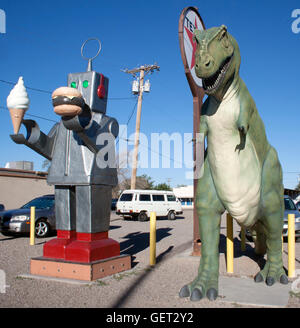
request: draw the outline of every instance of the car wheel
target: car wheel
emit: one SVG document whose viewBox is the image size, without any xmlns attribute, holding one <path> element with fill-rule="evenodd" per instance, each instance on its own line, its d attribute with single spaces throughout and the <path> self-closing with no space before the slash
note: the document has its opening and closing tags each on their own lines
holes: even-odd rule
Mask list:
<svg viewBox="0 0 300 328">
<path fill-rule="evenodd" d="M 44 219 L 43 219 L 36 221 L 35 230 L 35 234 L 37 238 L 43 238 L 48 236 L 50 232 L 50 226 L 48 222 Z"/>
<path fill-rule="evenodd" d="M 168 214 L 168 220 L 175 220 L 176 218 L 176 213 L 174 211 L 170 211 Z"/>
<path fill-rule="evenodd" d="M 139 212 L 138 219 L 140 222 L 143 222 L 148 220 L 148 216 L 147 216 L 146 212 L 141 212 L 140 214 Z"/>
</svg>

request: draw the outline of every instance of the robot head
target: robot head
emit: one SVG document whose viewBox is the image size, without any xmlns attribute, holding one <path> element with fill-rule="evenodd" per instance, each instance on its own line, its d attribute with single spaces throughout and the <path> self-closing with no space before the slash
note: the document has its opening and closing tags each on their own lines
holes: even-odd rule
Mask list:
<svg viewBox="0 0 300 328">
<path fill-rule="evenodd" d="M 107 101 L 108 91 L 109 79 L 103 75 L 94 71 L 86 71 L 88 72 L 76 73 L 70 73 L 68 76 L 68 86 L 74 88 L 78 89 L 81 93 L 84 99 L 86 104 L 90 107 L 91 111 L 105 114 L 106 112 Z"/>
</svg>

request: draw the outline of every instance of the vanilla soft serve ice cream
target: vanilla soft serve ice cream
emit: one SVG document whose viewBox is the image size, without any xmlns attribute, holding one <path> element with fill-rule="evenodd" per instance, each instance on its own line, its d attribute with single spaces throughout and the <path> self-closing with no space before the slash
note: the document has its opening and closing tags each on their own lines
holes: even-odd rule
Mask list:
<svg viewBox="0 0 300 328">
<path fill-rule="evenodd" d="M 25 112 L 28 108 L 30 103 L 26 89 L 24 85 L 23 77 L 20 77 L 17 83 L 11 91 L 8 97 L 7 98 L 7 106 L 10 112 L 11 117 L 15 134 L 19 133 L 20 126 L 24 116 Z"/>
<path fill-rule="evenodd" d="M 11 91 L 8 97 L 7 98 L 7 106 L 9 109 L 11 108 L 27 110 L 30 102 L 28 96 L 26 89 L 24 85 L 23 77 L 19 77 L 19 79 L 17 83 Z"/>
</svg>

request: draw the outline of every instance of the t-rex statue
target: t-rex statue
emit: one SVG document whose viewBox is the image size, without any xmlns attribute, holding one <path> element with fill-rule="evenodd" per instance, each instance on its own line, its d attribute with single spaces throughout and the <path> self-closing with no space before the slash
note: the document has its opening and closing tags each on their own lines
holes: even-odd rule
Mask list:
<svg viewBox="0 0 300 328">
<path fill-rule="evenodd" d="M 207 148 L 205 154 L 203 176 L 199 179 L 195 202 L 199 219 L 199 228 L 202 245 L 202 254 L 197 276 L 193 282 L 182 287 L 179 294 L 180 297 L 189 297 L 193 301 L 197 301 L 206 296 L 210 300 L 215 300 L 218 295 L 220 227 L 221 215 L 226 209 L 239 224 L 252 232 L 255 243 L 255 252 L 262 255 L 267 253 L 267 260 L 265 266 L 255 277 L 255 282 L 265 281 L 269 287 L 279 280 L 282 284 L 288 284 L 288 279 L 283 268 L 282 255 L 282 232 L 284 212 L 284 190 L 282 180 L 282 170 L 276 151 L 269 143 L 266 137 L 264 125 L 259 115 L 254 101 L 239 74 L 239 69 L 241 60 L 239 48 L 236 40 L 227 32 L 227 28 L 224 25 L 201 31 L 195 29 L 194 40 L 197 44 L 197 49 L 195 55 L 195 69 L 197 77 L 202 78 L 204 91 L 208 96 L 202 107 L 201 116 L 200 131 L 207 139 Z"/>
</svg>

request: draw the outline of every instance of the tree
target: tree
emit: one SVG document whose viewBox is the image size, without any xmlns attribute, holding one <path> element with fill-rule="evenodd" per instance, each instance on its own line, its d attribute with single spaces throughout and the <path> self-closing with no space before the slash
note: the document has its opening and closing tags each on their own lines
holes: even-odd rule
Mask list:
<svg viewBox="0 0 300 328">
<path fill-rule="evenodd" d="M 300 191 L 300 180 L 295 188 L 296 191 Z"/>
<path fill-rule="evenodd" d="M 156 190 L 163 190 L 172 191 L 172 190 L 171 186 L 166 183 L 159 183 L 161 184 L 157 184 L 154 188 Z"/>
<path fill-rule="evenodd" d="M 145 189 L 149 190 L 154 189 L 154 182 L 151 177 L 144 174 L 145 175 L 137 176 L 136 179 L 136 189 L 140 189 L 145 190 Z M 123 181 L 123 182 L 119 184 L 120 190 L 124 190 L 132 188 L 131 187 L 131 180 L 132 179 L 128 178 Z"/>
</svg>

